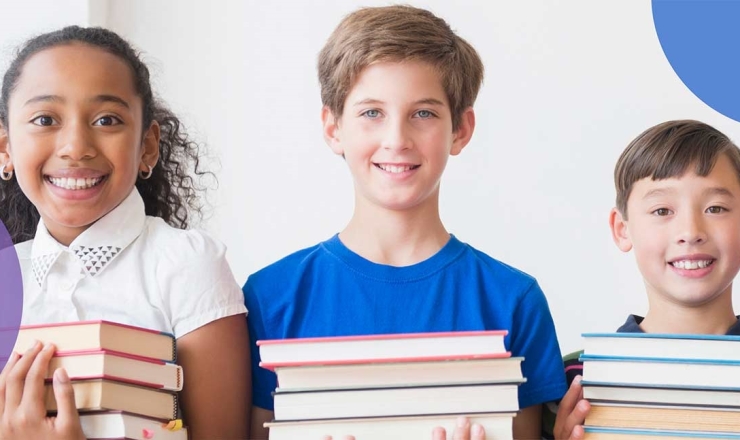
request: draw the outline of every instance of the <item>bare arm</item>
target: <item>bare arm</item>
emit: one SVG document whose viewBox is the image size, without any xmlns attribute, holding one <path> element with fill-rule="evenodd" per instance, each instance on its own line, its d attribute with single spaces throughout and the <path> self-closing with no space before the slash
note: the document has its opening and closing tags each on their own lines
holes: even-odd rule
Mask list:
<svg viewBox="0 0 740 440">
<path fill-rule="evenodd" d="M 249 438 L 255 440 L 268 440 L 269 429 L 263 427 L 264 423 L 272 421 L 274 417 L 274 412 L 256 406 L 252 406 L 251 418 L 252 422 Z"/>
<path fill-rule="evenodd" d="M 514 418 L 513 427 L 513 437 L 516 439 L 537 439 L 541 438 L 542 422 L 542 405 L 534 405 L 529 407 L 521 409 L 518 415 Z"/>
<path fill-rule="evenodd" d="M 178 363 L 183 367 L 185 380 L 181 394 L 184 419 L 193 440 L 219 438 L 247 438 L 250 424 L 251 390 L 250 357 L 248 331 L 244 314 L 239 314 L 214 321 L 183 336 L 177 340 Z"/>
</svg>

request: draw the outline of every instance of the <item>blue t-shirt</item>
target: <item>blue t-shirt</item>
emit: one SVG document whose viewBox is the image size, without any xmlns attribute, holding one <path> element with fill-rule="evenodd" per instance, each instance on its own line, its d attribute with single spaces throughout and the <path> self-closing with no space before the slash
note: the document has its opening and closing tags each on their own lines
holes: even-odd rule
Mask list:
<svg viewBox="0 0 740 440">
<path fill-rule="evenodd" d="M 352 252 L 335 235 L 331 239 L 290 255 L 250 276 L 243 289 L 248 310 L 252 367 L 253 405 L 269 410 L 273 409 L 272 393 L 276 386 L 276 374 L 259 367 L 260 357 L 255 341 L 269 339 L 399 333 L 489 330 L 505 329 L 509 331 L 504 343 L 513 356 L 523 356 L 522 371 L 527 380 L 519 387 L 519 404 L 521 408 L 561 398 L 566 390 L 562 360 L 553 322 L 546 299 L 535 279 L 486 255 L 452 236 L 440 251 L 425 261 L 407 267 L 396 267 L 373 263 Z"/>
</svg>

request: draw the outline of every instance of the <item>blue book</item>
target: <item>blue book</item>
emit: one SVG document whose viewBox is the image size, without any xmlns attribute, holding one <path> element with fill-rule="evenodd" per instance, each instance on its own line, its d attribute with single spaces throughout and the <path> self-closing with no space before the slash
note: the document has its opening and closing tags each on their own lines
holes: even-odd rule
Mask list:
<svg viewBox="0 0 740 440">
<path fill-rule="evenodd" d="M 627 333 L 584 333 L 584 353 L 590 356 L 628 357 L 649 358 L 665 358 L 691 360 L 695 359 L 723 361 L 735 361 L 740 362 L 740 336 L 711 335 L 666 334 Z"/>
<path fill-rule="evenodd" d="M 625 386 L 644 385 L 663 387 L 708 387 L 719 389 L 740 388 L 740 362 L 723 360 L 691 359 L 693 360 L 660 358 L 651 357 L 641 358 L 598 356 L 584 354 L 579 358 L 583 363 L 583 378 L 589 381 L 617 383 Z"/>
</svg>

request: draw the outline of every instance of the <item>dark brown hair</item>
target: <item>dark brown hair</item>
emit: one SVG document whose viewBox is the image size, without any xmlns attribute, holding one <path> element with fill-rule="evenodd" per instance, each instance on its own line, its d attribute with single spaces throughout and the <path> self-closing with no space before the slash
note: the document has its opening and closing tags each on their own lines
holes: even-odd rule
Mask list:
<svg viewBox="0 0 740 440">
<path fill-rule="evenodd" d="M 200 146 L 190 139 L 180 121 L 170 110 L 155 98 L 151 88 L 149 70 L 129 43 L 112 31 L 101 28 L 88 28 L 71 26 L 37 36 L 27 41 L 19 50 L 3 78 L 0 100 L 0 123 L 8 131 L 8 102 L 22 74 L 23 67 L 29 58 L 40 51 L 57 46 L 71 44 L 84 44 L 104 50 L 122 59 L 131 68 L 135 88 L 142 101 L 144 131 L 155 119 L 160 127 L 159 160 L 148 180 L 138 178 L 135 185 L 144 200 L 146 215 L 161 217 L 173 227 L 185 229 L 189 222 L 189 210 L 199 214 L 202 206 L 197 193 L 205 189 L 197 184 L 196 178 L 213 173 L 200 170 Z M 24 195 L 16 179 L 0 182 L 0 221 L 4 222 L 14 243 L 33 239 L 40 216 L 36 208 Z"/>
<path fill-rule="evenodd" d="M 730 159 L 740 181 L 740 150 L 727 136 L 707 124 L 693 120 L 675 120 L 661 123 L 646 130 L 631 142 L 618 159 L 614 173 L 614 177 L 617 196 L 616 200 L 617 208 L 626 220 L 627 218 L 627 203 L 634 183 L 649 176 L 654 181 L 682 176 L 691 166 L 698 176 L 708 176 L 720 155 L 725 154 Z"/>
<path fill-rule="evenodd" d="M 484 70 L 480 57 L 472 46 L 454 33 L 446 22 L 429 11 L 409 6 L 395 6 L 362 8 L 345 17 L 331 35 L 319 55 L 318 68 L 322 102 L 338 119 L 342 115 L 346 98 L 360 72 L 369 65 L 378 62 L 424 61 L 433 66 L 440 76 L 451 109 L 453 130 L 457 129 L 464 111 L 474 103 L 482 82 Z"/>
</svg>

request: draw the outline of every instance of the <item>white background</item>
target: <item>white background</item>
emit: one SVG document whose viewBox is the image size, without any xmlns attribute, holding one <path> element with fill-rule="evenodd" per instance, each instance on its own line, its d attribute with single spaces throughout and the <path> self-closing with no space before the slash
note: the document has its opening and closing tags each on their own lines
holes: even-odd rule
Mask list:
<svg viewBox="0 0 740 440">
<path fill-rule="evenodd" d="M 631 254 L 623 254 L 612 244 L 607 219 L 615 197 L 612 178 L 614 162 L 629 141 L 647 127 L 668 119 L 691 118 L 707 121 L 740 142 L 740 125 L 708 108 L 681 83 L 664 56 L 654 30 L 650 1 L 548 1 L 410 1 L 441 16 L 479 51 L 486 68 L 485 82 L 475 106 L 478 124 L 472 141 L 461 155 L 451 159 L 441 187 L 441 213 L 449 231 L 483 251 L 535 276 L 547 294 L 563 352 L 579 349 L 582 331 L 614 331 L 629 313 L 645 313 L 647 306 L 642 281 Z M 240 285 L 251 273 L 293 251 L 326 239 L 346 225 L 353 208 L 352 180 L 344 164 L 323 142 L 319 118 L 321 104 L 315 67 L 317 54 L 340 18 L 358 7 L 389 4 L 380 0 L 304 1 L 94 0 L 41 0 L 6 4 L 0 16 L 0 40 L 3 66 L 7 65 L 12 48 L 31 35 L 67 24 L 103 25 L 117 31 L 141 49 L 154 75 L 154 89 L 181 116 L 197 139 L 207 144 L 221 185 L 209 195 L 212 210 L 202 225 L 228 246 L 230 263 Z"/>
</svg>

